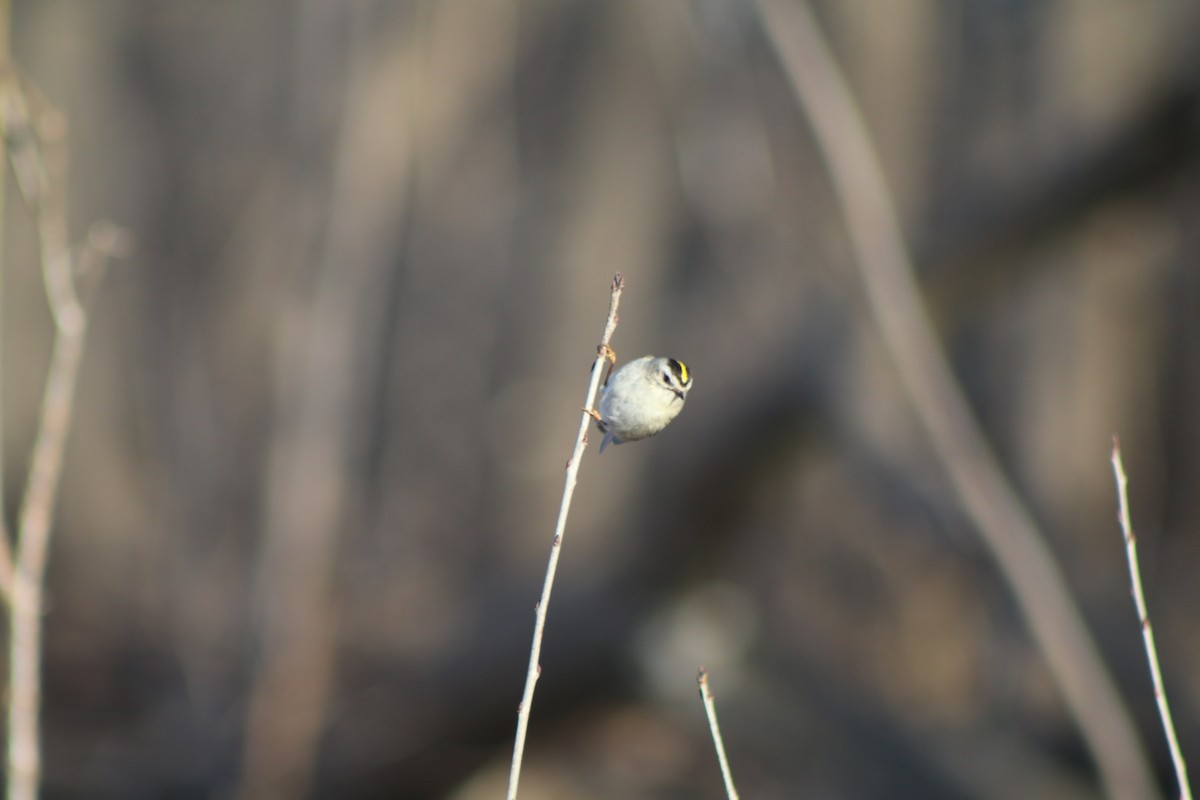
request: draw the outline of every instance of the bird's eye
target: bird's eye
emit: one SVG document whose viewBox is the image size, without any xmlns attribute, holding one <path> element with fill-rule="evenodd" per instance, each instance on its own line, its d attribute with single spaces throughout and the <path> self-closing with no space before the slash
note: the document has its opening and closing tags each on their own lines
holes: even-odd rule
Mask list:
<svg viewBox="0 0 1200 800">
<path fill-rule="evenodd" d="M 665 370 L 661 372 L 661 375 L 663 382 L 669 385 L 671 384 L 671 374 Z"/>
</svg>

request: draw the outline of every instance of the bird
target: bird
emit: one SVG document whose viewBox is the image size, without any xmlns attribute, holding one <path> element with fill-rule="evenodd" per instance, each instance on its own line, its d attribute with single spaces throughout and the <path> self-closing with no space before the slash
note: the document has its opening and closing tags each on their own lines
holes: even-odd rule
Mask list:
<svg viewBox="0 0 1200 800">
<path fill-rule="evenodd" d="M 600 454 L 610 444 L 621 444 L 648 438 L 660 432 L 680 413 L 693 383 L 692 373 L 682 361 L 674 358 L 648 355 L 630 361 L 612 373 L 602 390 L 597 410 L 589 411 L 604 435 L 600 447 Z M 615 362 L 615 356 L 608 349 L 605 355 Z"/>
</svg>

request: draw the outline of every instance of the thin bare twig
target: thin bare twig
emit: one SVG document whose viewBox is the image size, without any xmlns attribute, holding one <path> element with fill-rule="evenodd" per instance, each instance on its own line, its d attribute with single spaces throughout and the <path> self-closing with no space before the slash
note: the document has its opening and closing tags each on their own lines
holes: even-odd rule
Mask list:
<svg viewBox="0 0 1200 800">
<path fill-rule="evenodd" d="M 27 483 L 19 514 L 10 601 L 8 752 L 8 800 L 35 800 L 40 779 L 40 747 L 39 738 L 42 587 L 58 483 L 61 475 L 63 454 L 73 412 L 74 389 L 83 348 L 85 318 L 74 297 L 72 267 L 66 240 L 62 204 L 53 200 L 53 189 L 43 156 L 42 130 L 37 128 L 14 78 L 5 108 L 7 130 L 14 132 L 11 156 L 17 184 L 33 214 L 38 233 L 42 270 L 49 304 L 56 330 Z"/>
<path fill-rule="evenodd" d="M 592 418 L 589 413 L 593 406 L 610 350 L 609 346 L 618 321 L 618 307 L 625 284 L 621 273 L 617 273 L 612 280 L 609 309 L 603 333 L 591 374 L 575 445 L 566 469 L 565 483 L 542 591 L 535 613 L 535 626 L 524 690 L 520 706 L 507 794 L 508 800 L 516 800 L 518 785 L 535 686 L 541 671 L 539 660 L 548 606 L 571 502 L 577 481 L 581 459 L 588 441 L 587 434 Z"/>
<path fill-rule="evenodd" d="M 1010 586 L 1025 619 L 1091 751 L 1110 797 L 1151 798 L 1156 793 L 1141 743 L 1043 535 L 1000 470 L 947 363 L 923 306 L 879 159 L 852 95 L 806 3 L 801 0 L 758 0 L 764 28 L 813 130 L 839 201 L 872 317 L 914 410 L 963 505 Z"/>
<path fill-rule="evenodd" d="M 74 389 L 83 348 L 83 327 L 74 334 L 60 332 L 55 342 L 42 404 L 40 425 L 34 448 L 31 469 L 19 519 L 18 554 L 10 605 L 10 637 L 9 648 L 10 694 L 8 737 L 9 800 L 32 800 L 36 797 L 40 771 L 39 736 L 42 589 L 53 514 L 53 505 L 62 468 L 62 458 L 72 416 Z"/>
<path fill-rule="evenodd" d="M 707 671 L 703 667 L 699 670 L 698 682 L 701 698 L 704 705 L 726 790 L 729 800 L 738 800 L 739 796 L 734 785 L 729 767 L 717 717 L 714 700 L 709 687 Z"/>
<path fill-rule="evenodd" d="M 1135 535 L 1131 522 L 1128 503 L 1127 482 L 1118 437 L 1114 434 L 1111 460 L 1117 488 L 1119 507 L 1118 518 L 1124 537 L 1133 596 L 1141 628 L 1159 713 L 1168 743 L 1179 787 L 1181 800 L 1191 800 L 1192 795 L 1187 773 L 1187 766 L 1179 745 L 1160 669 L 1154 636 L 1143 593 Z"/>
<path fill-rule="evenodd" d="M 75 391 L 86 334 L 86 317 L 80 315 L 78 326 L 57 329 L 41 409 L 38 431 L 34 446 L 29 475 L 18 524 L 17 556 L 10 600 L 10 634 L 9 649 L 10 697 L 8 721 L 8 800 L 35 800 L 40 779 L 39 717 L 41 698 L 41 617 L 45 570 L 54 513 L 54 503 L 62 471 L 63 456 L 73 417 Z M 88 244 L 85 258 L 102 262 L 123 250 L 124 235 L 109 227 L 98 227 Z M 101 249 L 110 243 L 113 249 Z"/>
<path fill-rule="evenodd" d="M 11 25 L 11 0 L 0 0 L 0 310 L 3 305 L 3 280 L 5 244 L 7 237 L 6 197 L 7 193 L 8 135 L 8 115 L 6 109 L 15 79 L 11 61 L 10 29 Z M 12 578 L 12 548 L 5 502 L 4 459 L 0 457 L 0 595 L 7 603 L 11 596 Z M 4 450 L 3 403 L 0 401 L 0 456 Z M 0 359 L 0 399 L 3 395 L 3 359 Z M 0 330 L 4 315 L 0 312 Z"/>
<path fill-rule="evenodd" d="M 35 800 L 40 779 L 41 618 L 44 577 L 54 514 L 54 504 L 63 468 L 63 458 L 74 412 L 75 389 L 86 336 L 87 317 L 76 290 L 77 265 L 97 273 L 109 256 L 121 255 L 128 245 L 126 234 L 107 224 L 94 227 L 77 264 L 67 244 L 65 208 L 61 195 L 65 188 L 65 132 L 61 116 L 46 106 L 34 117 L 28 113 L 27 99 L 13 78 L 7 86 L 4 109 L 6 130 L 20 132 L 11 145 L 11 158 L 19 189 L 33 214 L 38 233 L 42 272 L 55 333 L 28 477 L 18 519 L 14 566 L 7 540 L 0 550 L 0 569 L 11 581 L 9 599 L 10 622 L 7 797 L 11 800 Z M 57 171 L 47 163 L 47 148 L 55 149 Z"/>
</svg>

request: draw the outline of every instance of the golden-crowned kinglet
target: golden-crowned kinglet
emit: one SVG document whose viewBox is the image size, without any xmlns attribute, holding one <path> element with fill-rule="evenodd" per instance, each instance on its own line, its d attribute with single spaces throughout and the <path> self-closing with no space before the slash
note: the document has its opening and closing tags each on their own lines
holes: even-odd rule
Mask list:
<svg viewBox="0 0 1200 800">
<path fill-rule="evenodd" d="M 692 377 L 687 367 L 679 360 L 664 357 L 644 356 L 627 363 L 610 376 L 602 391 L 598 407 L 597 424 L 604 435 L 600 447 L 601 454 L 610 442 L 617 444 L 643 439 L 657 434 L 680 413 L 692 384 Z"/>
</svg>

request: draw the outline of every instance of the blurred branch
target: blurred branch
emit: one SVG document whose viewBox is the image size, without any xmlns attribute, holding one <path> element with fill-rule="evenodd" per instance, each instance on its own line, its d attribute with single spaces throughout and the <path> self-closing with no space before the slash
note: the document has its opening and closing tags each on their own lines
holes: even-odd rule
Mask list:
<svg viewBox="0 0 1200 800">
<path fill-rule="evenodd" d="M 912 268 L 878 158 L 851 93 L 805 2 L 758 1 L 764 29 L 794 90 L 799 105 L 808 116 L 838 196 L 873 320 L 917 415 L 960 498 L 1010 586 L 1029 627 L 1097 763 L 1107 793 L 1118 798 L 1150 798 L 1156 794 L 1140 741 L 1043 536 L 998 467 L 951 371 L 923 309 Z"/>
<path fill-rule="evenodd" d="M 304 797 L 312 783 L 328 715 L 330 689 L 336 664 L 339 598 L 335 583 L 340 534 L 357 528 L 364 490 L 359 458 L 375 433 L 362 413 L 386 355 L 373 353 L 388 329 L 394 290 L 390 282 L 408 269 L 406 257 L 396 262 L 396 222 L 409 216 L 423 187 L 437 187 L 479 109 L 490 102 L 492 88 L 511 74 L 511 38 L 497 35 L 515 12 L 500 4 L 483 25 L 476 7 L 459 4 L 416 4 L 405 25 L 393 31 L 376 30 L 376 16 L 360 6 L 315 1 L 297 4 L 292 140 L 300 145 L 285 164 L 295 174 L 286 205 L 291 218 L 284 244 L 312 290 L 302 298 L 288 299 L 279 328 L 275 403 L 277 427 L 271 434 L 261 552 L 256 580 L 255 653 L 238 797 Z M 333 151 L 330 176 L 314 168 L 312 153 L 322 144 Z M 346 39 L 330 35 L 331 30 L 346 31 Z"/>
<path fill-rule="evenodd" d="M 347 176 L 355 158 L 350 140 L 353 85 L 361 69 L 361 9 L 311 2 L 296 5 L 296 26 L 293 140 L 307 144 L 327 141 L 335 147 L 331 179 L 309 169 L 296 169 L 290 209 L 301 235 L 288 243 L 296 270 L 314 269 L 311 294 L 284 297 L 277 325 L 273 429 L 268 444 L 262 541 L 255 581 L 256 627 L 241 770 L 234 796 L 248 799 L 305 797 L 311 793 L 335 662 L 337 623 L 334 582 L 339 532 L 345 530 L 356 487 L 350 465 L 358 431 L 355 412 L 364 384 L 357 355 L 363 347 L 362 325 L 380 312 L 369 300 L 379 294 L 378 283 L 388 267 L 347 249 L 344 230 L 359 209 L 348 193 L 362 189 Z M 304 213 L 311 208 L 321 208 L 320 222 Z M 332 115 L 324 104 L 341 103 Z"/>
<path fill-rule="evenodd" d="M 1186 762 L 1180 749 L 1162 678 L 1153 631 L 1148 614 L 1142 587 L 1135 535 L 1132 527 L 1128 503 L 1127 480 L 1123 465 L 1119 441 L 1114 435 L 1111 459 L 1118 494 L 1119 510 L 1118 518 L 1124 537 L 1133 595 L 1141 628 L 1159 713 L 1168 743 L 1182 800 L 1191 800 L 1192 795 L 1188 778 Z"/>
<path fill-rule="evenodd" d="M 34 800 L 40 780 L 39 720 L 41 685 L 41 621 L 44 578 L 56 497 L 62 472 L 64 452 L 74 413 L 75 390 L 86 336 L 87 318 L 75 284 L 80 271 L 99 272 L 109 257 L 123 255 L 128 247 L 127 235 L 110 225 L 96 225 L 76 260 L 68 246 L 64 197 L 66 184 L 66 134 L 63 116 L 34 94 L 22 92 L 11 70 L 7 81 L 4 126 L 10 138 L 12 164 L 22 196 L 34 216 L 40 248 L 41 267 L 48 303 L 56 330 L 25 491 L 18 520 L 15 569 L 5 540 L 3 567 L 9 580 L 10 639 L 9 643 L 8 800 Z"/>
<path fill-rule="evenodd" d="M 11 0 L 0 0 L 0 343 L 4 342 L 3 331 L 3 275 L 6 264 L 5 249 L 7 238 L 7 193 L 9 117 L 8 107 L 15 90 L 15 73 L 11 60 L 10 30 L 11 26 Z M 3 378 L 3 368 L 4 360 L 0 352 L 0 595 L 7 601 L 11 597 L 12 575 L 12 542 L 7 520 L 7 510 L 4 473 Z"/>
<path fill-rule="evenodd" d="M 618 307 L 624 287 L 624 277 L 618 272 L 614 277 L 611 286 L 610 304 L 603 334 L 593 366 L 574 449 L 566 468 L 565 483 L 541 596 L 535 611 L 535 627 L 525 685 L 519 711 L 507 796 L 508 800 L 516 800 L 518 786 L 534 691 L 541 669 L 539 661 L 547 611 L 561 549 L 563 537 L 582 457 L 588 441 L 587 434 L 592 419 L 591 414 L 605 364 L 611 355 L 610 343 L 618 321 Z"/>
<path fill-rule="evenodd" d="M 709 723 L 710 729 L 729 800 L 738 800 L 738 795 L 730 772 L 717 717 L 714 700 L 709 687 L 707 670 L 701 668 L 698 675 L 699 690 Z"/>
</svg>

